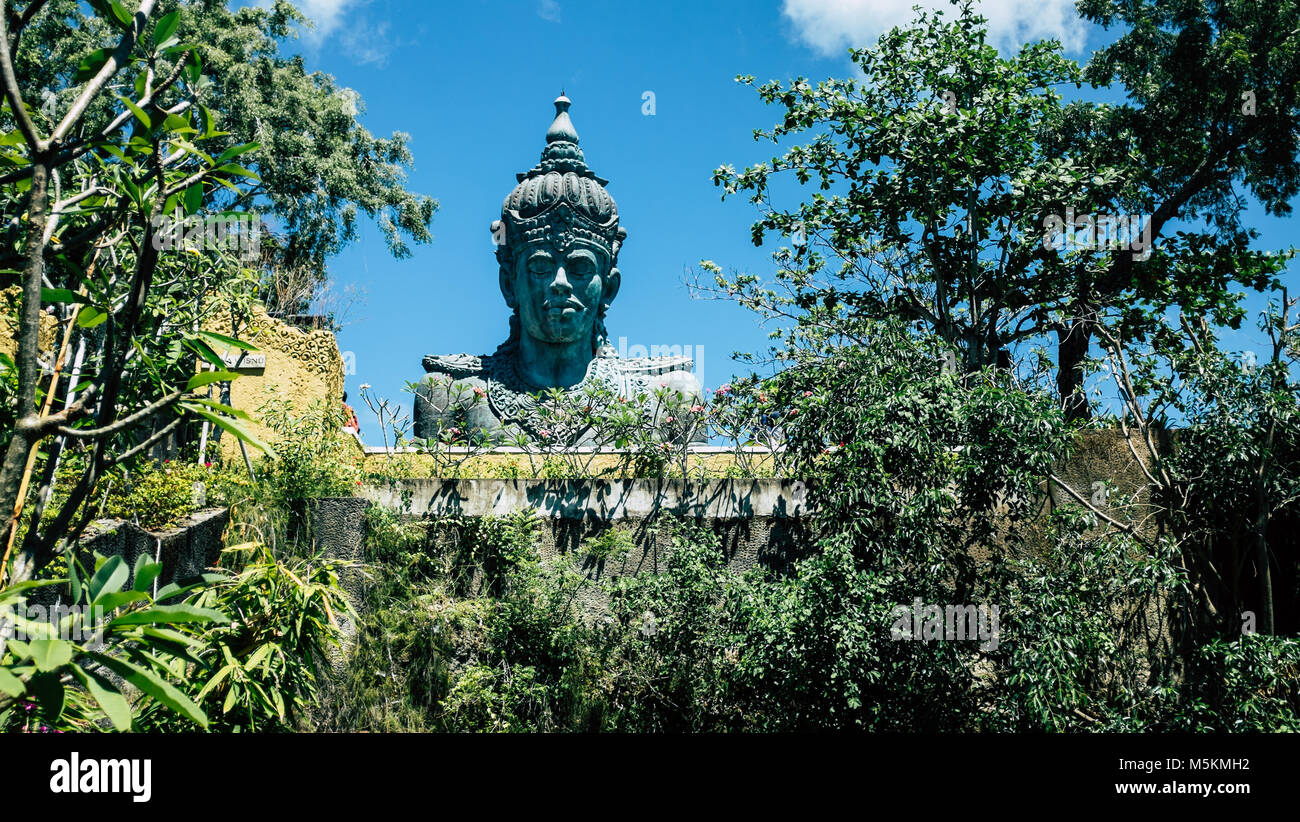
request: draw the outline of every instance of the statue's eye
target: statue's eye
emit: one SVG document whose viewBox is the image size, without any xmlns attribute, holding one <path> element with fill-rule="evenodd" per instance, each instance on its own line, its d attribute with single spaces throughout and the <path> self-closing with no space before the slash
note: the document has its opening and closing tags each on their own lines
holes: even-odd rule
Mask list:
<svg viewBox="0 0 1300 822">
<path fill-rule="evenodd" d="M 529 261 L 528 265 L 528 269 L 531 274 L 538 276 L 545 276 L 551 273 L 553 266 L 549 259 L 542 257 L 538 257 Z"/>
<path fill-rule="evenodd" d="M 594 273 L 594 266 L 590 259 L 579 257 L 570 260 L 568 267 L 574 276 L 580 278 L 590 278 Z"/>
</svg>

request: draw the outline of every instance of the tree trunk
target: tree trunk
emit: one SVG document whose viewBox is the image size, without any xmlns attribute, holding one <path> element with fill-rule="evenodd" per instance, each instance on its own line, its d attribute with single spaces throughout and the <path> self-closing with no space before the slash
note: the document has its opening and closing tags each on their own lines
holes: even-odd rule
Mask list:
<svg viewBox="0 0 1300 822">
<path fill-rule="evenodd" d="M 1090 419 L 1091 410 L 1083 385 L 1084 376 L 1083 365 L 1089 351 L 1091 334 L 1088 321 L 1076 318 L 1070 321 L 1068 326 L 1058 329 L 1058 366 L 1057 383 L 1060 400 L 1067 420 L 1074 422 Z"/>
<path fill-rule="evenodd" d="M 48 168 L 45 158 L 37 157 L 33 164 L 28 211 L 28 232 L 24 253 L 26 263 L 23 278 L 22 310 L 19 321 L 17 366 L 19 381 L 16 414 L 16 426 L 0 467 L 0 508 L 7 517 L 3 545 L 9 546 L 18 521 L 21 490 L 30 452 L 36 446 L 39 432 L 35 399 L 39 375 L 39 339 L 42 283 L 44 272 L 44 234 L 48 217 Z"/>
</svg>

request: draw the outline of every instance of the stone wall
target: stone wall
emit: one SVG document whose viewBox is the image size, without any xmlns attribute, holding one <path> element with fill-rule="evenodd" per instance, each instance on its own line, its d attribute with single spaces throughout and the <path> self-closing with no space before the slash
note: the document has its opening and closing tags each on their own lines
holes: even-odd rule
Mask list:
<svg viewBox="0 0 1300 822">
<path fill-rule="evenodd" d="M 156 581 L 159 588 L 171 582 L 198 575 L 218 563 L 223 545 L 223 536 L 230 517 L 227 508 L 210 508 L 198 512 L 173 527 L 159 531 L 148 531 L 123 520 L 98 520 L 90 525 L 77 544 L 78 555 L 86 567 L 93 568 L 95 553 L 105 556 L 121 556 L 132 570 L 141 553 L 163 563 L 163 569 Z M 60 586 L 34 589 L 31 600 L 38 604 L 50 604 L 59 596 Z"/>
<path fill-rule="evenodd" d="M 768 478 L 751 479 L 685 480 L 607 479 L 561 480 L 463 478 L 459 479 L 396 479 L 365 489 L 366 497 L 375 504 L 406 516 L 432 519 L 431 540 L 455 539 L 454 518 L 501 517 L 522 509 L 531 509 L 543 520 L 539 548 L 542 555 L 573 554 L 581 561 L 582 542 L 611 528 L 629 531 L 636 548 L 616 563 L 585 563 L 584 569 L 593 577 L 658 570 L 673 537 L 666 521 L 684 518 L 710 527 L 719 535 L 733 569 L 742 571 L 759 563 L 780 568 L 807 543 L 806 515 L 810 513 L 805 483 L 797 480 Z M 1054 472 L 1082 494 L 1107 506 L 1118 503 L 1123 495 L 1136 495 L 1137 505 L 1146 505 L 1147 480 L 1120 431 L 1092 431 L 1081 434 L 1071 458 Z M 1043 518 L 1056 506 L 1076 504 L 1058 485 L 1045 481 Z M 1150 452 L 1138 447 L 1137 453 L 1146 461 Z M 1111 485 L 1118 490 L 1110 497 L 1102 492 Z"/>
<path fill-rule="evenodd" d="M 21 288 L 15 285 L 0 291 L 0 352 L 12 358 L 16 357 L 18 345 L 17 340 L 18 317 L 21 310 Z M 53 315 L 42 312 L 40 332 L 38 336 L 39 346 L 42 356 L 49 356 L 58 342 L 58 319 Z"/>
<path fill-rule="evenodd" d="M 271 394 L 271 386 L 275 388 L 274 394 L 291 400 L 297 408 L 305 408 L 316 400 L 334 408 L 341 406 L 344 380 L 342 359 L 334 334 L 324 330 L 302 330 L 267 315 L 263 307 L 254 304 L 250 321 L 246 326 L 232 329 L 229 317 L 220 313 L 207 330 L 244 340 L 258 347 L 256 354 L 265 357 L 264 365 L 254 368 L 233 367 L 242 376 L 230 384 L 230 405 L 255 417 L 250 429 L 265 441 L 273 443 L 274 434 L 256 421 L 256 410 Z M 0 352 L 13 358 L 17 350 L 16 332 L 21 293 L 17 285 L 0 291 Z M 58 321 L 54 315 L 43 313 L 41 318 L 40 345 L 42 356 L 49 357 L 58 343 Z M 227 459 L 240 459 L 237 440 L 224 434 L 220 453 Z M 358 459 L 362 453 L 362 446 L 353 439 Z M 217 351 L 222 354 L 238 355 L 238 350 Z"/>
<path fill-rule="evenodd" d="M 712 529 L 719 537 L 731 568 L 740 572 L 759 565 L 782 568 L 796 548 L 806 542 L 807 487 L 802 481 L 777 479 L 686 481 L 680 480 L 580 480 L 419 479 L 395 481 L 384 487 L 367 488 L 367 497 L 372 503 L 410 516 L 430 519 L 429 547 L 453 549 L 460 538 L 460 518 L 501 517 L 526 508 L 535 511 L 542 522 L 537 547 L 541 557 L 571 556 L 590 579 L 597 580 L 661 569 L 673 542 L 673 523 L 683 518 Z M 614 528 L 628 533 L 633 547 L 623 556 L 603 559 L 584 554 L 583 542 Z M 579 593 L 587 609 L 598 612 L 604 605 L 602 590 L 592 585 Z"/>
<path fill-rule="evenodd" d="M 366 603 L 365 592 L 364 548 L 367 531 L 366 513 L 372 502 L 363 498 L 344 497 L 340 498 L 319 498 L 308 501 L 305 510 L 312 545 L 326 556 L 347 563 L 339 572 L 339 581 L 347 599 L 357 613 L 364 612 Z M 335 614 L 340 630 L 340 645 L 329 649 L 329 663 L 336 672 L 342 668 L 355 640 L 356 631 L 355 619 L 347 614 Z"/>
<path fill-rule="evenodd" d="M 260 305 L 254 305 L 251 319 L 246 326 L 232 329 L 229 320 L 214 322 L 208 330 L 240 339 L 257 347 L 255 354 L 266 357 L 264 366 L 255 368 L 235 368 L 242 376 L 230 383 L 230 398 L 232 407 L 248 412 L 254 419 L 249 429 L 258 437 L 274 446 L 274 433 L 256 421 L 256 409 L 273 395 L 288 399 L 299 409 L 304 409 L 316 401 L 334 407 L 341 407 L 343 390 L 343 360 L 333 334 L 324 330 L 302 330 L 269 316 Z M 238 442 L 232 437 L 223 435 L 221 453 L 226 459 L 239 459 Z M 237 356 L 238 350 L 217 352 Z"/>
</svg>

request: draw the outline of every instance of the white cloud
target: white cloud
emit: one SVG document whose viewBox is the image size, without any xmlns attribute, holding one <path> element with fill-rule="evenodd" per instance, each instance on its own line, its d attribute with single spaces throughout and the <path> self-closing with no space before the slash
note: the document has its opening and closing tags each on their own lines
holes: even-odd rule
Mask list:
<svg viewBox="0 0 1300 822">
<path fill-rule="evenodd" d="M 396 45 L 389 36 L 390 26 L 388 21 L 383 21 L 375 25 L 368 24 L 361 20 L 356 20 L 343 29 L 337 32 L 336 36 L 345 53 L 358 65 L 371 64 L 383 69 L 387 64 L 388 56 Z"/>
<path fill-rule="evenodd" d="M 400 44 L 392 38 L 388 21 L 371 24 L 359 13 L 371 0 L 295 0 L 296 7 L 311 21 L 312 26 L 303 26 L 300 31 L 306 51 L 313 56 L 318 56 L 325 42 L 332 39 L 346 56 L 359 65 L 374 65 L 380 68 L 386 66 L 390 52 Z M 269 9 L 273 0 L 255 0 L 250 4 Z"/>
<path fill-rule="evenodd" d="M 948 20 L 956 16 L 958 9 L 946 0 L 783 0 L 782 15 L 792 23 L 800 41 L 827 56 L 844 55 L 848 47 L 865 47 L 875 43 L 880 34 L 896 26 L 906 24 L 914 18 L 913 6 L 919 5 L 927 9 L 943 9 Z M 1075 14 L 1074 0 L 983 0 L 975 5 L 976 12 L 989 19 L 989 42 L 1005 52 L 1016 50 L 1024 42 L 1048 38 L 1059 39 L 1067 51 L 1078 52 L 1083 48 L 1088 25 Z"/>
<path fill-rule="evenodd" d="M 557 0 L 539 0 L 537 11 L 538 15 L 544 20 L 557 23 L 561 22 L 561 7 Z"/>
<path fill-rule="evenodd" d="M 315 28 L 309 36 L 319 40 L 324 40 L 338 25 L 348 7 L 360 5 L 365 1 L 351 0 L 298 0 L 296 4 L 303 13 L 315 24 Z"/>
</svg>

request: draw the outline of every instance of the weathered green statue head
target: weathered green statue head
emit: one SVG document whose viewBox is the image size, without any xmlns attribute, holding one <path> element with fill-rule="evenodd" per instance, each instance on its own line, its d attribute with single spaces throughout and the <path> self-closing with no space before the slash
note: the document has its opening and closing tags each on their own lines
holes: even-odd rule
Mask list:
<svg viewBox="0 0 1300 822">
<path fill-rule="evenodd" d="M 617 205 L 604 187 L 609 182 L 595 175 L 586 165 L 577 134 L 568 115 L 570 100 L 562 94 L 555 102 L 557 114 L 546 135 L 547 144 L 537 166 L 517 176 L 518 184 L 503 203 L 501 219 L 492 223 L 502 293 L 513 312 L 508 346 L 517 345 L 521 331 L 542 343 L 555 344 L 590 338 L 593 355 L 610 355 L 603 319 L 621 284 L 616 259 L 627 232 L 618 225 Z"/>
</svg>

